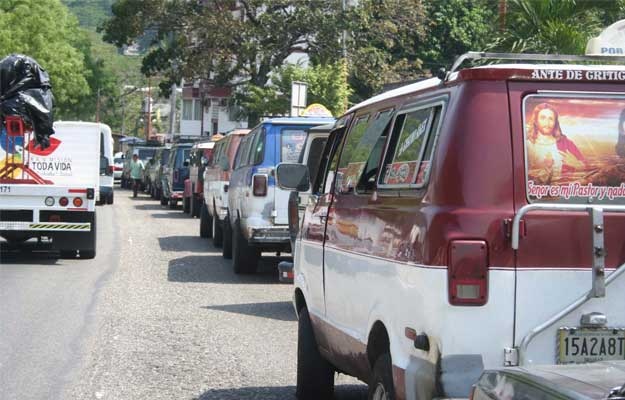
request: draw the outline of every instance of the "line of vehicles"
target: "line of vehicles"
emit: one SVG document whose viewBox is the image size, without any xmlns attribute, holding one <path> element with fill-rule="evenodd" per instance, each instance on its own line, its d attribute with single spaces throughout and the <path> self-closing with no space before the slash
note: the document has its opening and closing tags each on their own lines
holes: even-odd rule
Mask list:
<svg viewBox="0 0 625 400">
<path fill-rule="evenodd" d="M 625 244 L 625 151 L 625 67 L 614 65 L 597 65 L 599 58 L 558 56 L 556 65 L 549 56 L 468 53 L 447 73 L 384 93 L 356 105 L 336 121 L 286 118 L 268 119 L 248 132 L 234 132 L 212 143 L 172 145 L 160 196 L 173 206 L 181 199 L 184 211 L 199 218 L 199 234 L 221 247 L 236 273 L 254 273 L 263 252 L 292 252 L 293 297 L 298 320 L 297 398 L 302 399 L 332 399 L 335 372 L 349 374 L 369 383 L 369 399 L 473 398 L 478 399 L 551 399 L 624 398 L 625 368 L 625 280 L 622 276 Z M 516 63 L 460 68 L 462 61 L 492 59 L 514 59 Z M 173 156 L 185 145 L 180 163 Z"/>
</svg>

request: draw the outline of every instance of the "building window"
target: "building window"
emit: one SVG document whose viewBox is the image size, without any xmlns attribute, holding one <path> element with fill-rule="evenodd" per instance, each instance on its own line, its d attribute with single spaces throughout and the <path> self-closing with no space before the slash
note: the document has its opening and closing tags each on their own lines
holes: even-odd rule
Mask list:
<svg viewBox="0 0 625 400">
<path fill-rule="evenodd" d="M 194 108 L 193 119 L 196 120 L 201 120 L 202 118 L 202 113 L 203 109 L 202 105 L 201 100 L 195 100 L 194 103 Z"/>
<path fill-rule="evenodd" d="M 193 116 L 193 100 L 188 100 L 184 99 L 183 102 L 182 119 L 185 120 L 191 120 Z"/>
</svg>

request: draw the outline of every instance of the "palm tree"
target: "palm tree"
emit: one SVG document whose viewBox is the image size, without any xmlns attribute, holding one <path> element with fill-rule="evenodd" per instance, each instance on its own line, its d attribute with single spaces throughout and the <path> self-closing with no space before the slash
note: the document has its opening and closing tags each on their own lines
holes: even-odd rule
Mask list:
<svg viewBox="0 0 625 400">
<path fill-rule="evenodd" d="M 588 40 L 599 33 L 606 26 L 623 17 L 625 8 L 625 1 L 621 0 L 507 0 L 507 9 L 505 13 L 505 29 L 489 47 L 500 51 L 545 53 L 558 54 L 583 54 Z"/>
</svg>

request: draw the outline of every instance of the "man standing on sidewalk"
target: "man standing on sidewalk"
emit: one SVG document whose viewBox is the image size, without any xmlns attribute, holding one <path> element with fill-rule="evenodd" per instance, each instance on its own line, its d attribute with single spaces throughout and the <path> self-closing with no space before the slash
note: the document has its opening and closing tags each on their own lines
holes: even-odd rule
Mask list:
<svg viewBox="0 0 625 400">
<path fill-rule="evenodd" d="M 137 196 L 137 192 L 139 187 L 140 187 L 143 174 L 145 167 L 142 161 L 138 159 L 138 155 L 135 153 L 132 158 L 132 160 L 130 163 L 130 176 L 132 180 L 133 196 L 135 199 Z"/>
</svg>

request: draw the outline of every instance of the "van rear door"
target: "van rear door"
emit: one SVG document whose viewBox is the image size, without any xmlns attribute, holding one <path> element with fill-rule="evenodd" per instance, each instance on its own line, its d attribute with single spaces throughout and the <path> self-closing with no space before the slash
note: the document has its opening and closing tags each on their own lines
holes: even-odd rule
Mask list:
<svg viewBox="0 0 625 400">
<path fill-rule="evenodd" d="M 277 139 L 278 149 L 277 161 L 276 165 L 281 162 L 292 163 L 297 163 L 304 148 L 307 135 L 307 127 L 295 127 L 280 127 Z M 282 225 L 288 224 L 288 202 L 290 191 L 275 186 L 274 207 L 276 214 L 274 220 L 275 224 Z"/>
<path fill-rule="evenodd" d="M 607 275 L 625 261 L 625 214 L 610 212 L 620 208 L 625 210 L 625 159 L 617 153 L 618 144 L 623 138 L 623 119 L 625 107 L 625 85 L 576 81 L 560 82 L 529 82 L 509 81 L 508 85 L 513 147 L 515 203 L 517 216 L 530 206 L 535 207 L 521 218 L 519 226 L 520 239 L 516 253 L 515 338 L 522 364 L 588 362 L 604 359 L 625 358 L 625 310 L 623 278 L 608 287 L 606 297 L 575 303 L 593 287 L 593 261 L 607 268 Z M 595 325 L 590 330 L 581 326 L 584 321 L 588 327 L 594 311 L 607 317 L 607 324 L 602 324 L 601 318 L 594 318 Z M 603 221 L 592 221 L 591 208 L 596 208 L 595 217 L 603 216 Z"/>
</svg>

